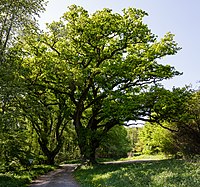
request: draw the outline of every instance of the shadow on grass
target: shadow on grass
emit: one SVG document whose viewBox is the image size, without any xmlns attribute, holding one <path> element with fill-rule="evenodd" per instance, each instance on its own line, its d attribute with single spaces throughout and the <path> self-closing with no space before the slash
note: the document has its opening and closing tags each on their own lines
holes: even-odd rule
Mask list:
<svg viewBox="0 0 200 187">
<path fill-rule="evenodd" d="M 200 186 L 200 177 L 199 179 L 200 171 L 200 164 L 195 164 L 179 160 L 163 160 L 161 161 L 155 161 L 135 162 L 131 162 L 114 164 L 110 163 L 111 164 L 98 165 L 93 167 L 87 168 L 83 168 L 77 171 L 76 171 L 75 175 L 77 179 L 82 185 L 84 187 L 92 186 L 111 187 L 145 187 L 149 186 L 156 187 L 161 187 L 165 186 L 170 187 L 176 187 L 178 186 L 185 187 L 189 186 L 198 187 Z"/>
</svg>

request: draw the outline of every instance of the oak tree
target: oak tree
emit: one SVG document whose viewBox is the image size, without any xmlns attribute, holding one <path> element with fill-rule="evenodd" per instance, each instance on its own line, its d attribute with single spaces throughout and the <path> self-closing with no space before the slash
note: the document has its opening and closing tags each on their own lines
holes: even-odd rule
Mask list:
<svg viewBox="0 0 200 187">
<path fill-rule="evenodd" d="M 58 22 L 54 22 L 48 25 L 48 31 L 39 34 L 35 34 L 27 36 L 22 40 L 24 51 L 27 55 L 22 62 L 22 67 L 31 72 L 24 80 L 29 80 L 32 86 L 39 86 L 44 89 L 48 89 L 52 93 L 57 93 L 62 95 L 70 109 L 66 116 L 72 120 L 78 137 L 78 142 L 83 159 L 91 162 L 95 162 L 95 151 L 99 147 L 101 139 L 110 129 L 116 125 L 123 125 L 125 121 L 132 120 L 148 120 L 154 112 L 156 103 L 161 104 L 155 95 L 160 92 L 160 100 L 165 89 L 161 86 L 160 82 L 165 79 L 169 79 L 180 74 L 175 68 L 158 62 L 160 59 L 168 55 L 174 55 L 180 49 L 173 38 L 174 34 L 168 33 L 160 39 L 155 35 L 151 31 L 143 21 L 147 13 L 139 9 L 132 8 L 124 9 L 122 14 L 114 13 L 109 9 L 100 10 L 90 15 L 84 8 L 75 5 L 71 5 L 69 9 Z"/>
</svg>

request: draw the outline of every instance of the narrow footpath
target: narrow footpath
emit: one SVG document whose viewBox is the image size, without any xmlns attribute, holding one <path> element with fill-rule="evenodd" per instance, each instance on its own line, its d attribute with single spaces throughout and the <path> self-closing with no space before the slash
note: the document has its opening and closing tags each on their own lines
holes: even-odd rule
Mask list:
<svg viewBox="0 0 200 187">
<path fill-rule="evenodd" d="M 50 172 L 45 175 L 40 176 L 40 177 L 33 181 L 29 187 L 80 187 L 80 186 L 75 180 L 73 176 L 73 172 L 78 165 L 76 164 L 64 164 L 66 165 L 62 165 L 61 168 Z"/>
</svg>

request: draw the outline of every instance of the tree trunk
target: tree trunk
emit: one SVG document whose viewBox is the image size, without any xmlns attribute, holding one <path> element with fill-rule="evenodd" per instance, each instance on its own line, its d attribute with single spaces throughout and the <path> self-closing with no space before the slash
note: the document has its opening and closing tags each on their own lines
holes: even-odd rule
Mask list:
<svg viewBox="0 0 200 187">
<path fill-rule="evenodd" d="M 96 150 L 99 146 L 99 142 L 101 141 L 96 138 L 95 137 L 95 131 L 91 131 L 91 129 L 86 129 L 88 128 L 81 127 L 80 129 L 76 129 L 77 134 L 78 138 L 78 143 L 81 153 L 82 158 L 82 162 L 83 164 L 87 164 L 92 165 L 97 163 L 96 160 Z"/>
<path fill-rule="evenodd" d="M 87 165 L 92 165 L 97 164 L 96 157 L 96 148 L 92 148 L 92 147 L 88 145 L 83 147 L 85 148 L 83 150 L 80 146 L 82 158 L 82 164 Z"/>
<path fill-rule="evenodd" d="M 52 153 L 51 151 L 49 155 L 45 155 L 47 156 L 47 164 L 50 165 L 54 165 L 55 163 L 55 156 L 57 155 L 53 154 Z"/>
<path fill-rule="evenodd" d="M 59 141 L 55 149 L 51 151 L 49 150 L 46 143 L 39 139 L 38 140 L 38 141 L 42 150 L 44 154 L 47 158 L 47 164 L 52 165 L 56 164 L 55 163 L 55 159 L 54 161 L 56 155 L 57 155 L 61 148 L 63 143 L 62 141 Z"/>
<path fill-rule="evenodd" d="M 96 157 L 96 148 L 92 148 L 90 151 L 90 152 L 88 156 L 89 164 L 92 165 L 97 164 Z"/>
</svg>

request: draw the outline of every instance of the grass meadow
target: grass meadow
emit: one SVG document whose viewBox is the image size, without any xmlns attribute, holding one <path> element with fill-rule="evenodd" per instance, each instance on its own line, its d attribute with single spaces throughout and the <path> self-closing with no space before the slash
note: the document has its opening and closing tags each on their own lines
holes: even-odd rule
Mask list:
<svg viewBox="0 0 200 187">
<path fill-rule="evenodd" d="M 96 166 L 83 166 L 75 172 L 75 176 L 78 181 L 81 185 L 81 187 L 200 187 L 200 162 L 192 162 L 181 160 L 170 159 L 168 160 L 157 160 L 136 162 L 126 163 L 104 164 L 100 164 Z"/>
</svg>

